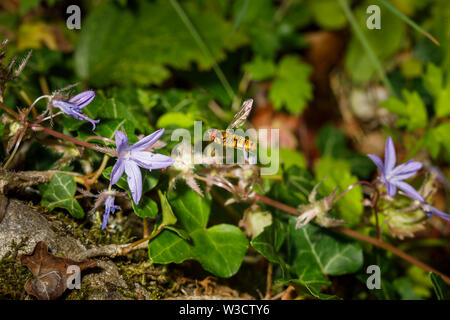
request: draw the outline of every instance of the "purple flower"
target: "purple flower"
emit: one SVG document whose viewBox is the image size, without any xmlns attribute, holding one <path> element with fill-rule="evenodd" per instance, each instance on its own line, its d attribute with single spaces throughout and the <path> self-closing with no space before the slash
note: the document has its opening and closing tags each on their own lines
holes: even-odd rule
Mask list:
<svg viewBox="0 0 450 320">
<path fill-rule="evenodd" d="M 113 213 L 117 210 L 118 210 L 122 209 L 118 206 L 113 204 L 115 199 L 114 196 L 108 196 L 105 201 L 104 203 L 105 205 L 105 212 L 103 218 L 102 227 L 100 228 L 105 229 L 111 212 Z"/>
<path fill-rule="evenodd" d="M 376 165 L 380 169 L 382 174 L 381 176 L 382 180 L 386 186 L 389 196 L 394 196 L 398 188 L 405 192 L 408 196 L 421 202 L 424 202 L 423 197 L 410 185 L 403 181 L 415 175 L 422 167 L 422 163 L 417 161 L 410 160 L 403 164 L 396 166 L 396 155 L 394 145 L 391 137 L 388 137 L 386 142 L 384 163 L 378 156 L 369 153 L 368 156 Z"/>
<path fill-rule="evenodd" d="M 63 100 L 57 98 L 52 100 L 52 106 L 59 108 L 64 113 L 68 115 L 72 116 L 76 119 L 81 120 L 86 120 L 90 122 L 93 126 L 93 130 L 95 130 L 95 124 L 99 122 L 99 120 L 95 120 L 91 119 L 83 114 L 81 109 L 88 105 L 95 97 L 95 91 L 85 91 L 75 96 L 68 101 Z"/>
<path fill-rule="evenodd" d="M 122 131 L 115 131 L 115 138 L 118 155 L 118 159 L 111 172 L 111 185 L 115 184 L 126 171 L 128 185 L 135 203 L 138 204 L 142 195 L 142 176 L 139 167 L 147 168 L 148 170 L 165 168 L 172 165 L 174 161 L 172 158 L 161 154 L 154 154 L 145 150 L 152 146 L 161 136 L 165 129 L 161 129 L 143 138 L 132 146 L 129 146 L 129 142 L 127 137 Z"/>
<path fill-rule="evenodd" d="M 450 221 L 450 215 L 449 215 L 444 212 L 439 210 L 428 204 L 424 203 L 421 206 L 424 211 L 428 214 L 429 218 L 430 218 L 434 215 L 436 215 L 445 220 Z"/>
</svg>

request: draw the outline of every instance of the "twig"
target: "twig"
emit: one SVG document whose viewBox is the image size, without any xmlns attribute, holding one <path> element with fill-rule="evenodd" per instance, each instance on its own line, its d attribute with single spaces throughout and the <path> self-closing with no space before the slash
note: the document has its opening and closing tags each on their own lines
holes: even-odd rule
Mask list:
<svg viewBox="0 0 450 320">
<path fill-rule="evenodd" d="M 363 241 L 388 251 L 428 272 L 433 272 L 440 275 L 446 283 L 450 285 L 450 279 L 449 277 L 417 259 L 401 250 L 392 246 L 392 245 L 386 243 L 379 239 L 377 239 L 361 234 L 356 231 L 349 229 L 341 227 L 337 227 L 328 229 L 345 235 L 346 235 L 355 239 Z M 255 200 L 260 201 L 274 207 L 296 216 L 299 216 L 299 211 L 296 209 L 279 202 L 258 194 L 255 195 Z"/>
<path fill-rule="evenodd" d="M 271 299 L 272 278 L 273 266 L 273 264 L 269 261 L 268 263 L 266 283 L 266 292 L 265 299 L 267 300 Z"/>
</svg>

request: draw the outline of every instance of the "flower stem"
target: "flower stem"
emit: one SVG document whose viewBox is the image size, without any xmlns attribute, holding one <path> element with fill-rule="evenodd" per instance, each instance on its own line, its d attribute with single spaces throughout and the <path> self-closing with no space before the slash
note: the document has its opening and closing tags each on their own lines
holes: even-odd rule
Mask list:
<svg viewBox="0 0 450 320">
<path fill-rule="evenodd" d="M 31 124 L 30 127 L 33 130 L 37 131 L 41 131 L 49 135 L 51 135 L 58 138 L 66 140 L 81 146 L 84 147 L 106 154 L 112 155 L 113 156 L 117 156 L 117 152 L 114 150 L 109 149 L 101 147 L 79 139 L 66 135 L 48 128 L 33 124 Z"/>
<path fill-rule="evenodd" d="M 381 239 L 377 239 L 361 234 L 358 232 L 347 228 L 339 227 L 329 228 L 331 230 L 358 240 L 366 242 L 383 249 L 388 251 L 428 272 L 433 272 L 440 275 L 445 282 L 450 285 L 450 278 L 437 270 L 399 249 L 394 247 L 391 245 L 382 241 Z M 260 201 L 266 204 L 284 211 L 295 216 L 299 216 L 300 214 L 298 210 L 294 208 L 279 202 L 258 194 L 255 194 L 255 201 Z"/>
</svg>

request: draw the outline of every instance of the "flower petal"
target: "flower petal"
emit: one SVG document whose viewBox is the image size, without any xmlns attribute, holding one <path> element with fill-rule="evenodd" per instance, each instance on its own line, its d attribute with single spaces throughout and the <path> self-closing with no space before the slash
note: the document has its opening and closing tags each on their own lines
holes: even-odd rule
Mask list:
<svg viewBox="0 0 450 320">
<path fill-rule="evenodd" d="M 431 208 L 431 215 L 436 215 L 445 220 L 450 221 L 450 215 L 449 215 L 446 213 L 435 208 L 430 206 Z"/>
<path fill-rule="evenodd" d="M 403 164 L 396 167 L 390 174 L 392 178 L 392 180 L 404 180 L 409 178 L 413 176 L 421 169 L 423 165 L 421 162 L 415 161 L 411 159 L 407 162 Z"/>
<path fill-rule="evenodd" d="M 142 195 L 142 177 L 141 172 L 138 166 L 135 162 L 131 161 L 125 161 L 125 171 L 127 175 L 127 179 L 129 188 L 132 194 L 133 200 L 136 204 L 138 204 Z"/>
<path fill-rule="evenodd" d="M 119 157 L 121 153 L 129 148 L 129 141 L 126 135 L 121 131 L 117 131 L 116 129 L 115 134 L 116 149 L 118 150 Z"/>
<path fill-rule="evenodd" d="M 101 228 L 103 230 L 105 229 L 109 219 L 110 213 L 110 212 L 105 210 L 104 217 L 103 215 L 103 220 Z"/>
<path fill-rule="evenodd" d="M 395 148 L 391 137 L 389 136 L 386 141 L 385 150 L 385 157 L 384 162 L 385 168 L 385 172 L 386 176 L 395 166 L 396 162 L 396 157 Z"/>
<path fill-rule="evenodd" d="M 164 129 L 160 129 L 149 135 L 145 137 L 136 143 L 131 147 L 132 150 L 136 150 L 141 151 L 146 149 L 153 145 L 161 136 L 164 133 Z"/>
<path fill-rule="evenodd" d="M 76 108 L 77 109 L 76 105 L 72 104 L 72 103 L 57 99 L 55 99 L 51 101 L 52 106 L 59 108 L 63 113 L 73 116 L 74 115 L 73 112 Z"/>
<path fill-rule="evenodd" d="M 174 163 L 174 160 L 170 157 L 160 154 L 154 154 L 150 152 L 132 150 L 130 154 L 130 159 L 136 162 L 140 166 L 147 169 L 161 169 L 170 166 Z"/>
<path fill-rule="evenodd" d="M 410 185 L 405 182 L 401 181 L 397 181 L 396 183 L 395 181 L 395 185 L 403 191 L 410 197 L 421 202 L 424 202 L 424 200 L 422 196 Z"/>
<path fill-rule="evenodd" d="M 383 162 L 380 157 L 377 156 L 372 154 L 367 154 L 367 155 L 374 163 L 383 173 L 384 169 L 384 165 Z"/>
<path fill-rule="evenodd" d="M 112 185 L 116 184 L 122 175 L 123 175 L 125 167 L 125 160 L 121 159 L 123 158 L 118 158 L 118 160 L 117 161 L 112 169 L 111 173 L 110 184 Z"/>
<path fill-rule="evenodd" d="M 389 196 L 393 197 L 396 193 L 397 189 L 396 191 L 396 186 L 394 184 L 387 181 L 385 181 L 385 182 Z"/>
<path fill-rule="evenodd" d="M 73 104 L 77 105 L 78 108 L 83 108 L 89 104 L 94 98 L 95 96 L 95 92 L 91 90 L 89 90 L 78 94 L 70 99 L 69 102 L 73 103 Z"/>
</svg>

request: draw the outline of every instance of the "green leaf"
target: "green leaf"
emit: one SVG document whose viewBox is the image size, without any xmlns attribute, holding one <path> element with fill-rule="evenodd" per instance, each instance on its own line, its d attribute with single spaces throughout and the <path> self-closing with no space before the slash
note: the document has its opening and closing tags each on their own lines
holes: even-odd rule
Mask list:
<svg viewBox="0 0 450 320">
<path fill-rule="evenodd" d="M 308 101 L 312 99 L 312 85 L 309 80 L 309 76 L 312 70 L 312 69 L 308 64 L 301 62 L 297 56 L 287 55 L 282 58 L 277 68 L 276 76 L 271 86 L 269 97 L 273 103 L 276 110 L 280 110 L 284 105 L 288 111 L 293 114 L 300 114 L 306 106 Z"/>
<path fill-rule="evenodd" d="M 220 277 L 229 277 L 233 275 L 238 271 L 248 247 L 248 241 L 240 229 L 235 226 L 224 224 L 216 225 L 210 228 L 206 228 L 210 213 L 210 209 L 211 203 L 209 198 L 204 198 L 185 186 L 181 185 L 170 195 L 169 200 L 177 218 L 182 227 L 188 234 L 192 241 L 187 241 L 172 231 L 166 230 L 162 231 L 160 235 L 154 239 L 149 244 L 149 257 L 152 262 L 157 263 L 180 263 L 189 259 L 194 259 L 200 262 L 204 269 Z"/>
<path fill-rule="evenodd" d="M 381 106 L 384 107 L 391 112 L 399 116 L 397 123 L 397 127 L 406 127 L 407 130 L 412 131 L 418 129 L 425 128 L 427 125 L 427 113 L 425 105 L 420 96 L 417 92 L 410 92 L 404 89 L 403 94 L 405 102 L 402 101 L 394 97 L 392 97 L 385 101 L 381 103 Z"/>
<path fill-rule="evenodd" d="M 135 204 L 133 200 L 132 202 L 131 200 L 133 209 L 136 215 L 141 218 L 154 218 L 157 216 L 158 212 L 158 206 L 156 202 L 151 199 L 147 197 L 143 196 L 140 200 L 138 205 Z M 131 198 L 131 194 L 129 193 L 130 198 Z"/>
<path fill-rule="evenodd" d="M 372 4 L 370 1 L 364 1 L 359 5 L 355 11 L 355 17 L 362 33 L 367 40 L 376 57 L 382 62 L 386 61 L 390 57 L 397 52 L 405 40 L 405 25 L 397 16 L 384 7 L 380 7 L 380 11 L 382 27 L 381 29 L 368 29 L 366 23 L 368 16 L 366 12 L 367 7 Z M 354 81 L 359 83 L 366 82 L 372 79 L 376 71 L 376 68 L 356 35 L 353 35 L 346 51 L 345 62 L 346 70 Z"/>
<path fill-rule="evenodd" d="M 421 300 L 420 296 L 415 293 L 413 283 L 408 277 L 401 277 L 401 278 L 394 279 L 393 284 L 395 288 L 399 294 L 402 300 Z"/>
<path fill-rule="evenodd" d="M 168 66 L 178 69 L 190 69 L 192 61 L 196 63 L 201 70 L 208 70 L 216 63 L 223 60 L 226 56 L 225 50 L 233 50 L 246 42 L 246 38 L 239 32 L 231 33 L 232 25 L 223 18 L 221 12 L 213 10 L 194 1 L 183 1 L 182 6 L 190 17 L 195 17 L 194 24 L 208 48 L 209 56 L 199 47 L 169 2 L 160 0 L 151 2 L 139 1 L 136 10 L 119 7 L 110 2 L 105 3 L 94 9 L 84 21 L 77 47 L 75 53 L 75 62 L 76 70 L 80 78 L 97 86 L 105 86 L 112 83 L 128 85 L 134 83 L 141 85 L 160 84 L 170 76 Z"/>
<path fill-rule="evenodd" d="M 429 276 L 432 283 L 438 300 L 450 300 L 450 289 L 449 287 L 445 282 L 440 275 L 436 274 L 437 273 L 430 272 Z"/>
<path fill-rule="evenodd" d="M 423 77 L 423 82 L 426 89 L 436 98 L 443 88 L 443 74 L 442 70 L 435 65 L 431 63 L 430 62 L 427 66 L 426 72 Z"/>
<path fill-rule="evenodd" d="M 143 194 L 149 191 L 155 187 L 159 180 L 160 172 L 161 171 L 157 170 L 150 171 L 146 169 L 145 170 L 141 170 L 143 183 Z M 124 190 L 129 191 L 126 175 L 125 173 L 119 180 L 116 184 L 119 187 Z M 112 168 L 112 166 L 110 166 L 105 169 L 102 173 L 103 177 L 104 177 L 109 180 L 110 180 L 110 176 Z"/>
<path fill-rule="evenodd" d="M 157 123 L 157 127 L 158 127 L 162 128 L 172 126 L 170 125 L 176 126 L 182 128 L 189 128 L 193 126 L 194 124 L 195 119 L 188 113 L 176 112 L 168 112 L 163 115 L 158 119 Z"/>
<path fill-rule="evenodd" d="M 56 208 L 60 208 L 65 209 L 75 218 L 80 218 L 84 217 L 84 212 L 78 202 L 74 197 L 76 190 L 76 184 L 73 176 L 67 174 L 61 173 L 57 173 L 52 176 L 51 182 L 47 185 L 41 201 L 41 204 L 46 207 L 51 211 Z"/>
<path fill-rule="evenodd" d="M 285 239 L 285 232 L 282 223 L 275 219 L 272 224 L 264 228 L 263 232 L 262 232 L 251 241 L 252 247 L 261 254 L 272 263 L 280 264 L 283 274 L 283 278 L 287 277 L 287 272 L 286 265 L 281 254 L 280 249 Z"/>
<path fill-rule="evenodd" d="M 325 229 L 312 224 L 311 223 L 299 229 L 295 228 L 296 222 L 296 218 L 291 218 L 289 222 L 288 235 L 289 251 L 292 256 L 291 265 L 298 276 L 309 274 L 308 279 L 311 279 L 315 272 L 314 270 L 318 270 L 325 275 L 342 275 L 356 272 L 363 266 L 363 257 L 362 250 L 358 243 L 341 238 Z M 317 280 L 324 281 L 322 277 Z"/>
<path fill-rule="evenodd" d="M 258 81 L 265 80 L 271 78 L 275 75 L 276 71 L 276 67 L 274 63 L 271 59 L 266 59 L 260 56 L 254 56 L 253 60 L 243 65 L 244 71 L 250 74 L 251 79 Z"/>
<path fill-rule="evenodd" d="M 122 131 L 122 128 L 124 128 L 125 132 L 129 139 L 131 143 L 137 142 L 137 138 L 135 138 L 134 129 L 133 124 L 126 119 L 111 120 L 101 121 L 99 125 L 96 127 L 95 134 L 99 136 L 113 140 L 115 139 L 115 131 Z M 102 140 L 98 140 L 108 145 L 109 144 Z M 96 140 L 91 140 L 94 141 Z"/>
<path fill-rule="evenodd" d="M 322 157 L 317 164 L 316 169 L 316 177 L 318 181 L 324 178 L 319 187 L 320 194 L 327 195 L 332 193 L 337 186 L 338 190 L 338 194 L 343 191 L 348 187 L 358 181 L 357 177 L 351 174 L 349 163 L 344 160 L 327 157 Z M 338 210 L 338 218 L 343 220 L 352 225 L 356 224 L 360 221 L 363 211 L 363 206 L 361 202 L 363 199 L 362 189 L 360 186 L 356 186 L 344 196 L 335 204 Z"/>
<path fill-rule="evenodd" d="M 322 0 L 320 1 L 311 1 L 309 2 L 312 14 L 317 24 L 321 27 L 327 29 L 333 29 L 331 30 L 339 29 L 345 26 L 347 22 L 347 20 L 339 4 L 336 0 Z"/>
<path fill-rule="evenodd" d="M 376 167 L 370 159 L 366 155 L 362 155 L 356 152 L 347 146 L 345 135 L 342 131 L 330 125 L 325 125 L 320 130 L 316 139 L 316 143 L 322 157 L 344 158 L 350 165 L 352 173 L 356 174 L 363 179 L 369 179 L 371 175 Z"/>
<path fill-rule="evenodd" d="M 161 202 L 162 216 L 162 223 L 166 225 L 166 226 L 175 224 L 177 221 L 177 219 L 173 212 L 173 211 L 167 199 L 165 194 L 164 194 L 159 190 L 158 189 L 158 194 Z"/>
<path fill-rule="evenodd" d="M 437 98 L 435 105 L 436 115 L 438 118 L 442 118 L 450 115 L 450 81 L 449 81 L 444 89 L 441 90 L 438 95 Z"/>
</svg>

